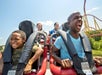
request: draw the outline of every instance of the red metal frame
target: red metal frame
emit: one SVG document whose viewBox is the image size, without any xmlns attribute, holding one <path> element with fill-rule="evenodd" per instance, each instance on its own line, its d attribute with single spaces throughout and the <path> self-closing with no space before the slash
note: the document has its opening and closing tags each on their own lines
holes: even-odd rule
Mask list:
<svg viewBox="0 0 102 75">
<path fill-rule="evenodd" d="M 54 64 L 54 60 L 51 56 L 50 61 L 50 69 L 53 75 L 77 75 L 74 69 L 72 68 L 68 68 L 64 69 L 59 66 L 57 66 Z"/>
<path fill-rule="evenodd" d="M 50 69 L 53 75 L 77 75 L 77 74 L 73 68 L 68 68 L 64 69 L 60 67 L 62 66 L 57 66 L 54 64 L 54 60 L 51 56 L 50 61 Z M 102 66 L 96 66 L 97 68 L 97 74 L 102 74 Z"/>
</svg>

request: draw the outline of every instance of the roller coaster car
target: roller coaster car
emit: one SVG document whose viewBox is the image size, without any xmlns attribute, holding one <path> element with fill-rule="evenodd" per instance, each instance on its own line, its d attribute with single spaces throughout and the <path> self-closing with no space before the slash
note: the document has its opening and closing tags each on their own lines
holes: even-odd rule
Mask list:
<svg viewBox="0 0 102 75">
<path fill-rule="evenodd" d="M 77 74 L 74 68 L 63 68 L 56 62 L 55 61 L 53 58 L 53 57 L 50 56 L 50 69 L 53 75 L 77 75 Z M 95 66 L 97 67 L 97 75 L 98 75 L 102 74 L 102 66 Z M 55 33 L 57 34 L 53 34 L 51 38 L 51 43 L 53 43 L 52 40 L 53 40 L 53 36 L 56 35 L 61 35 L 59 34 Z M 59 52 L 55 54 L 59 55 L 57 56 L 60 56 L 60 53 Z M 97 63 L 95 64 L 97 65 Z M 58 31 L 58 33 L 59 33 L 59 32 Z"/>
<path fill-rule="evenodd" d="M 26 75 L 44 75 L 46 71 L 47 59 L 47 52 L 46 39 L 46 35 L 41 31 L 37 31 L 39 32 L 35 32 L 31 34 L 27 41 L 25 45 L 25 48 L 20 59 L 19 63 L 24 63 L 28 62 L 27 58 L 28 60 L 31 53 L 30 52 L 34 44 L 34 43 L 38 43 L 38 41 L 40 45 L 41 43 L 42 48 L 43 46 L 44 51 L 40 58 L 41 59 L 38 59 L 36 63 L 33 64 L 32 68 L 32 72 L 28 74 L 23 74 Z M 36 69 L 36 71 L 33 71 L 33 69 Z"/>
</svg>

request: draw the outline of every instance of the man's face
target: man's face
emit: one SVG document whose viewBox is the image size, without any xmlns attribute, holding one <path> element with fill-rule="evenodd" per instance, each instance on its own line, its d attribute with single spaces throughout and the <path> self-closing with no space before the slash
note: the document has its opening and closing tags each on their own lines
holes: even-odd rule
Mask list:
<svg viewBox="0 0 102 75">
<path fill-rule="evenodd" d="M 59 29 L 59 25 L 60 24 L 56 23 L 55 28 L 57 31 Z"/>
<path fill-rule="evenodd" d="M 81 30 L 82 24 L 82 16 L 78 13 L 77 13 L 73 15 L 70 20 L 70 24 L 71 30 L 75 32 L 79 32 Z"/>
<path fill-rule="evenodd" d="M 22 47 L 25 41 L 21 36 L 21 34 L 17 33 L 13 33 L 10 40 L 10 45 L 11 45 L 13 49 L 17 49 Z"/>
<path fill-rule="evenodd" d="M 40 22 L 37 26 L 39 32 L 42 28 L 42 24 Z"/>
</svg>

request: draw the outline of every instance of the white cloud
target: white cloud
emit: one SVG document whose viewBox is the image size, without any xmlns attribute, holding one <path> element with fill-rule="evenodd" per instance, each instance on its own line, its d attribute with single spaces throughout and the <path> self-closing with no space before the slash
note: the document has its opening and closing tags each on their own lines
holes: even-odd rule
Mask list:
<svg viewBox="0 0 102 75">
<path fill-rule="evenodd" d="M 54 22 L 50 20 L 45 20 L 47 21 L 39 21 L 36 23 L 42 23 L 43 27 L 43 30 L 47 32 L 48 34 L 49 32 L 49 31 L 53 29 L 54 25 L 53 26 Z M 35 29 L 36 31 L 36 28 Z"/>
<path fill-rule="evenodd" d="M 86 11 L 88 13 L 90 13 L 100 9 L 99 7 L 95 7 L 91 9 Z"/>
<path fill-rule="evenodd" d="M 53 25 L 54 22 L 50 20 L 46 20 L 48 21 L 39 21 L 38 24 L 39 22 L 43 24 L 42 25 L 46 26 L 44 25 L 49 26 Z"/>
</svg>

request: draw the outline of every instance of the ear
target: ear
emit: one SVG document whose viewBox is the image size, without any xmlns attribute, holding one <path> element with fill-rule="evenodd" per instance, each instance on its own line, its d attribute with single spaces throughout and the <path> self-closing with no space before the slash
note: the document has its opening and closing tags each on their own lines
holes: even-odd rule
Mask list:
<svg viewBox="0 0 102 75">
<path fill-rule="evenodd" d="M 24 44 L 26 41 L 26 39 L 23 39 Z"/>
<path fill-rule="evenodd" d="M 69 24 L 67 24 L 70 28 L 70 22 L 66 22 Z"/>
</svg>

